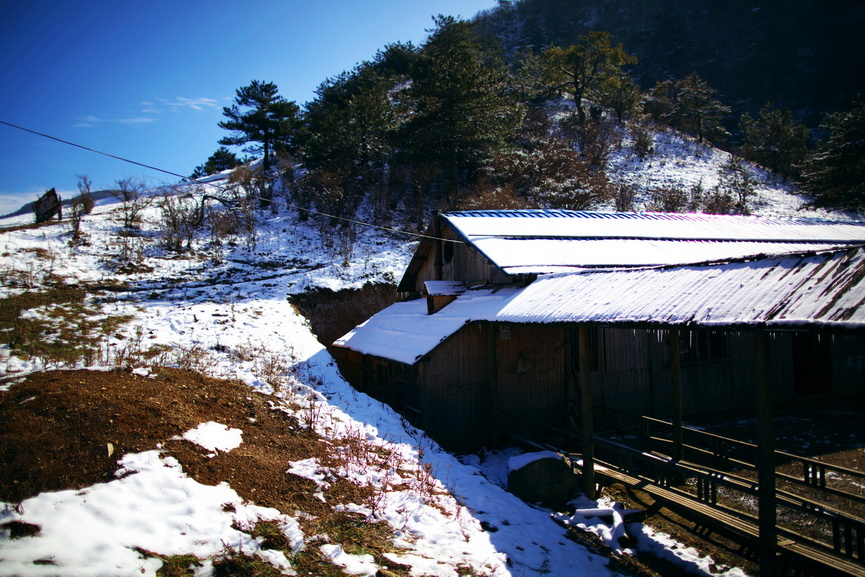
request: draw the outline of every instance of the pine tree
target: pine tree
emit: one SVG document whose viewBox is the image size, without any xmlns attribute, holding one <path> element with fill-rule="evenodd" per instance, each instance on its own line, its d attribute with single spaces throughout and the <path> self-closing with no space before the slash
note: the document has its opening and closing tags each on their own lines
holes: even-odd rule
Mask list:
<svg viewBox="0 0 865 577">
<path fill-rule="evenodd" d="M 628 116 L 637 111 L 642 98 L 639 88 L 632 78 L 622 70 L 620 73 L 612 75 L 600 84 L 598 100 L 601 104 L 610 107 L 615 113 L 617 118 L 620 123 Z"/>
<path fill-rule="evenodd" d="M 389 94 L 394 81 L 378 72 L 372 63 L 362 63 L 350 72 L 345 72 L 322 83 L 316 91 L 316 98 L 307 104 L 303 116 L 305 129 L 300 148 L 305 164 L 310 168 L 347 172 L 362 179 L 371 172 L 382 167 L 390 152 L 390 132 L 394 129 L 399 107 L 392 102 Z"/>
<path fill-rule="evenodd" d="M 653 119 L 694 135 L 701 142 L 706 139 L 715 140 L 729 136 L 723 125 L 724 118 L 729 114 L 731 109 L 715 98 L 716 91 L 695 72 L 686 77 L 675 82 L 665 81 L 659 82 L 652 91 L 646 103 L 646 111 L 652 115 Z"/>
<path fill-rule="evenodd" d="M 839 112 L 826 116 L 820 127 L 829 133 L 826 139 L 819 142 L 815 151 L 808 159 L 803 167 L 802 176 L 804 187 L 815 195 L 812 205 L 820 207 L 828 207 L 853 210 L 865 210 L 865 98 L 858 96 L 850 110 Z"/>
<path fill-rule="evenodd" d="M 295 103 L 286 100 L 278 94 L 278 87 L 274 84 L 254 80 L 247 86 L 237 89 L 234 105 L 223 108 L 223 115 L 228 119 L 219 123 L 220 127 L 234 132 L 231 136 L 224 137 L 218 143 L 224 145 L 240 145 L 255 143 L 243 151 L 250 153 L 263 153 L 263 168 L 266 172 L 270 165 L 272 152 L 289 152 L 293 146 L 298 127 L 298 108 Z"/>
<path fill-rule="evenodd" d="M 197 166 L 189 178 L 195 179 L 227 170 L 238 166 L 240 162 L 235 154 L 222 145 L 206 160 L 205 164 Z"/>
<path fill-rule="evenodd" d="M 412 82 L 407 91 L 412 107 L 411 115 L 400 131 L 402 147 L 410 163 L 422 164 L 434 162 L 442 168 L 449 193 L 457 191 L 464 170 L 472 173 L 512 138 L 519 123 L 520 109 L 509 93 L 506 72 L 502 60 L 486 51 L 476 38 L 471 24 L 448 17 L 440 16 L 435 19 L 436 27 L 421 50 L 411 76 Z"/>
<path fill-rule="evenodd" d="M 799 166 L 807 154 L 808 131 L 804 125 L 796 122 L 791 112 L 777 109 L 772 103 L 768 103 L 761 109 L 758 117 L 754 119 L 747 113 L 743 114 L 740 120 L 740 127 L 744 135 L 743 152 L 746 158 L 786 176 L 795 176 Z"/>
<path fill-rule="evenodd" d="M 592 31 L 578 37 L 577 43 L 568 47 L 553 46 L 544 50 L 543 55 L 545 74 L 545 84 L 559 91 L 569 92 L 573 99 L 581 122 L 585 121 L 586 116 L 583 104 L 583 99 L 596 97 L 600 95 L 605 84 L 622 73 L 623 66 L 637 63 L 637 58 L 626 53 L 621 43 L 615 46 L 612 41 L 612 36 L 609 32 Z"/>
</svg>

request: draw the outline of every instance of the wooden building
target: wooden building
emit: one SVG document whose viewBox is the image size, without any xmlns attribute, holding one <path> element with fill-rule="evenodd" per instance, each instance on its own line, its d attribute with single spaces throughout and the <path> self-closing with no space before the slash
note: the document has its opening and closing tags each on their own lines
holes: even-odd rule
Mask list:
<svg viewBox="0 0 865 577">
<path fill-rule="evenodd" d="M 390 403 L 447 447 L 466 450 L 497 443 L 508 435 L 529 436 L 578 423 L 584 399 L 580 390 L 581 364 L 587 364 L 595 422 L 603 424 L 638 415 L 672 418 L 755 408 L 758 383 L 758 335 L 767 335 L 769 372 L 774 402 L 785 404 L 807 395 L 859 396 L 865 390 L 865 223 L 696 215 L 597 213 L 540 210 L 463 212 L 439 215 L 429 238 L 420 244 L 398 288 L 409 298 L 389 307 L 334 343 L 344 376 L 356 387 Z M 580 332 L 584 333 L 586 362 L 580 363 Z"/>
</svg>

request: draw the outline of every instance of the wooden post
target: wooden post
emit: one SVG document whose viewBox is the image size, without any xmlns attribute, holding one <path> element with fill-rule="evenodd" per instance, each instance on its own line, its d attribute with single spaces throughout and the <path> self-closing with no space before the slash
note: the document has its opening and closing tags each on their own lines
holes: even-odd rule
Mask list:
<svg viewBox="0 0 865 577">
<path fill-rule="evenodd" d="M 492 411 L 492 423 L 495 434 L 494 442 L 499 442 L 498 437 L 504 433 L 504 429 L 500 413 L 499 387 L 498 374 L 498 343 L 500 327 L 499 323 L 491 323 L 488 325 L 490 333 L 490 366 L 489 370 L 490 380 L 490 388 Z"/>
<path fill-rule="evenodd" d="M 594 470 L 593 409 L 591 374 L 591 364 L 588 329 L 586 325 L 580 325 L 578 330 L 580 375 L 581 407 L 583 459 L 582 477 L 584 494 L 590 499 L 594 499 L 596 495 L 596 490 Z"/>
<path fill-rule="evenodd" d="M 563 387 L 562 404 L 563 410 L 562 414 L 566 426 L 568 425 L 570 413 L 569 407 L 572 399 L 571 392 L 575 383 L 574 374 L 573 344 L 574 336 L 574 331 L 570 327 L 565 327 L 564 332 L 564 364 Z"/>
<path fill-rule="evenodd" d="M 433 211 L 433 236 L 435 237 L 434 244 L 434 280 L 443 280 L 443 240 L 441 240 L 442 233 L 440 215 L 439 211 Z"/>
<path fill-rule="evenodd" d="M 671 420 L 673 428 L 673 441 L 672 456 L 673 460 L 677 462 L 682 460 L 684 456 L 683 441 L 682 416 L 683 412 L 682 390 L 679 331 L 678 329 L 671 329 L 668 333 L 668 337 L 670 344 L 671 390 L 672 412 Z"/>
<path fill-rule="evenodd" d="M 761 331 L 756 334 L 756 372 L 758 429 L 757 436 L 758 452 L 757 457 L 758 477 L 759 563 L 761 576 L 773 577 L 778 574 L 779 564 L 776 557 L 777 551 L 776 507 L 775 444 L 773 417 L 773 399 L 770 367 L 769 362 L 769 333 Z"/>
</svg>

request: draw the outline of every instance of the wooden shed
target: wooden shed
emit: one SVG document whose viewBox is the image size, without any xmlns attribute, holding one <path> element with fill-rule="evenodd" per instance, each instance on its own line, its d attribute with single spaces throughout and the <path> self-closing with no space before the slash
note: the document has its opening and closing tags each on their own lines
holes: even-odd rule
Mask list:
<svg viewBox="0 0 865 577">
<path fill-rule="evenodd" d="M 865 287 L 862 245 L 865 241 L 865 223 L 693 215 L 579 213 L 567 211 L 483 211 L 442 214 L 431 232 L 441 240 L 422 241 L 398 288 L 410 298 L 385 310 L 334 343 L 337 359 L 347 379 L 360 389 L 389 402 L 446 446 L 465 450 L 496 443 L 507 435 L 532 436 L 547 428 L 574 425 L 580 413 L 580 330 L 584 331 L 595 419 L 602 424 L 631 416 L 689 416 L 754 408 L 756 401 L 757 335 L 767 333 L 771 381 L 775 403 L 786 403 L 807 394 L 861 395 L 865 377 Z"/>
</svg>

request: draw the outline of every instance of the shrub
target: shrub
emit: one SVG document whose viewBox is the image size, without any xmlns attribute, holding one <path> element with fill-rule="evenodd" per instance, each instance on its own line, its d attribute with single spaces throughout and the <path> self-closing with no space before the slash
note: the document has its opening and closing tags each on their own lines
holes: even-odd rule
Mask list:
<svg viewBox="0 0 865 577">
<path fill-rule="evenodd" d="M 662 212 L 687 212 L 689 205 L 689 200 L 688 195 L 682 188 L 675 186 L 664 186 L 650 189 L 648 192 L 648 201 L 645 208 L 649 211 Z"/>
<path fill-rule="evenodd" d="M 143 181 L 136 180 L 131 178 L 126 178 L 116 181 L 117 187 L 109 193 L 121 202 L 121 210 L 123 218 L 123 225 L 125 229 L 133 229 L 140 221 L 140 213 L 151 204 L 153 199 L 145 194 L 147 189 Z"/>
</svg>

